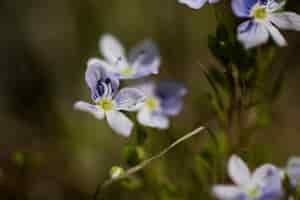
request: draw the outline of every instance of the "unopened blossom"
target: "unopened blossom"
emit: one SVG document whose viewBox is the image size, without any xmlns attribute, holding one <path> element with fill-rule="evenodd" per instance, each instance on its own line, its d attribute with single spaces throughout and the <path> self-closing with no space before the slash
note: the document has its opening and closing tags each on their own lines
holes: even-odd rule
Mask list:
<svg viewBox="0 0 300 200">
<path fill-rule="evenodd" d="M 211 4 L 219 2 L 221 0 L 178 0 L 180 4 L 181 3 L 184 4 L 190 7 L 191 8 L 195 9 L 199 9 L 204 6 L 205 3 L 209 3 Z"/>
<path fill-rule="evenodd" d="M 127 55 L 124 48 L 117 38 L 109 34 L 105 34 L 100 38 L 99 45 L 100 51 L 105 59 L 92 58 L 103 65 L 107 71 L 115 74 L 121 79 L 134 79 L 143 77 L 147 76 L 151 74 L 157 74 L 159 71 L 160 62 L 160 58 L 159 51 L 155 44 L 150 40 L 146 40 L 135 47 L 131 49 Z"/>
<path fill-rule="evenodd" d="M 137 116 L 138 122 L 143 125 L 155 128 L 163 129 L 167 129 L 170 123 L 168 117 L 177 115 L 181 111 L 182 107 L 182 98 L 187 92 L 186 88 L 180 83 L 173 81 L 162 81 L 158 83 L 150 82 L 144 83 L 136 87 L 143 91 L 146 95 L 146 99 L 143 105 L 140 109 Z"/>
<path fill-rule="evenodd" d="M 291 30 L 300 31 L 300 16 L 293 12 L 288 12 L 282 11 L 285 1 L 279 0 L 232 0 L 232 8 L 236 16 L 243 18 L 248 19 L 248 20 L 239 25 L 237 32 L 238 32 L 238 40 L 241 41 L 245 48 L 250 48 L 261 45 L 267 42 L 270 37 L 274 40 L 277 45 L 282 46 L 288 45 L 285 39 L 278 29 L 287 30 Z"/>
<path fill-rule="evenodd" d="M 103 120 L 105 117 L 109 125 L 115 132 L 124 136 L 129 136 L 133 127 L 133 123 L 125 114 L 119 111 L 134 111 L 138 109 L 140 105 L 144 102 L 145 98 L 144 94 L 139 90 L 135 88 L 125 88 L 118 91 L 119 84 L 118 80 L 114 75 L 107 73 L 102 65 L 98 62 L 94 60 L 89 60 L 87 70 L 85 76 L 86 82 L 91 92 L 91 97 L 95 104 L 91 104 L 83 101 L 79 101 L 74 104 L 75 109 L 88 112 L 94 115 L 98 119 Z"/>
<path fill-rule="evenodd" d="M 283 193 L 280 175 L 280 170 L 274 166 L 270 164 L 266 164 L 258 168 L 251 174 L 249 169 L 245 163 L 238 156 L 234 155 L 229 159 L 228 166 L 228 172 L 230 177 L 234 183 L 234 185 L 217 185 L 213 186 L 213 193 L 217 198 L 225 200 L 275 200 L 280 198 Z"/>
</svg>

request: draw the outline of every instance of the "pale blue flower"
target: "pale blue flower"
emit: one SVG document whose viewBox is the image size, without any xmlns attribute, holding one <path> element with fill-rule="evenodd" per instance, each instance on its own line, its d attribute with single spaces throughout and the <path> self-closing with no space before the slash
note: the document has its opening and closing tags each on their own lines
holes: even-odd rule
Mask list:
<svg viewBox="0 0 300 200">
<path fill-rule="evenodd" d="M 245 48 L 251 48 L 263 44 L 267 42 L 270 36 L 274 40 L 277 45 L 282 46 L 288 45 L 286 41 L 282 34 L 279 32 L 278 28 L 285 30 L 293 30 L 300 31 L 300 17 L 298 14 L 291 12 L 286 12 L 282 11 L 285 2 L 280 0 L 232 0 L 232 8 L 236 16 L 243 18 L 250 18 L 238 26 L 238 40 L 241 41 Z"/>
<path fill-rule="evenodd" d="M 147 76 L 151 74 L 157 74 L 159 70 L 160 62 L 160 58 L 159 51 L 155 44 L 150 40 L 146 40 L 130 50 L 127 57 L 125 50 L 120 42 L 113 36 L 109 34 L 105 34 L 100 38 L 99 45 L 100 50 L 105 60 L 94 58 L 93 59 L 102 64 L 108 72 L 110 72 L 116 75 L 121 79 L 134 79 L 143 77 Z"/>
<path fill-rule="evenodd" d="M 209 3 L 211 4 L 219 2 L 221 0 L 178 0 L 180 4 L 181 3 L 184 4 L 190 7 L 191 8 L 195 9 L 199 9 L 204 6 L 205 3 Z"/>
<path fill-rule="evenodd" d="M 94 115 L 98 119 L 103 120 L 105 117 L 109 125 L 115 132 L 124 136 L 129 136 L 133 127 L 133 123 L 125 114 L 119 111 L 136 111 L 143 103 L 145 99 L 145 96 L 142 91 L 135 88 L 125 88 L 118 91 L 119 82 L 114 75 L 107 73 L 102 65 L 96 60 L 89 60 L 87 70 L 85 76 L 86 82 L 89 87 L 91 91 L 92 97 L 94 104 L 86 103 L 88 102 L 79 101 L 74 104 L 75 109 L 88 112 Z"/>
<path fill-rule="evenodd" d="M 156 84 L 152 82 L 147 82 L 136 87 L 140 89 L 146 94 L 146 99 L 143 105 L 140 109 L 137 116 L 138 122 L 143 125 L 155 128 L 164 129 L 169 128 L 169 116 L 173 116 L 178 114 L 182 108 L 182 98 L 187 92 L 186 88 L 180 83 L 173 81 L 162 81 Z"/>
<path fill-rule="evenodd" d="M 228 172 L 230 177 L 235 184 L 236 185 L 217 185 L 213 186 L 213 193 L 217 198 L 225 200 L 274 200 L 278 199 L 282 196 L 283 192 L 280 174 L 280 170 L 274 166 L 270 164 L 266 164 L 256 169 L 252 175 L 249 169 L 245 163 L 238 156 L 234 155 L 229 159 L 228 166 Z"/>
<path fill-rule="evenodd" d="M 290 181 L 290 183 L 292 187 L 297 188 L 299 186 L 300 182 L 300 157 L 291 157 L 288 161 L 286 168 L 284 169 L 284 173 L 287 175 Z"/>
</svg>

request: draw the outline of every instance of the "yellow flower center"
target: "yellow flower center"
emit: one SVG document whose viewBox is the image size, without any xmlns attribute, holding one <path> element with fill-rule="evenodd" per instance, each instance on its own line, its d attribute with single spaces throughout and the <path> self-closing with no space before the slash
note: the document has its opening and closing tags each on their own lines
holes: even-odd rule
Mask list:
<svg viewBox="0 0 300 200">
<path fill-rule="evenodd" d="M 258 5 L 256 5 L 252 8 L 251 12 L 251 16 L 252 16 L 256 19 L 265 19 L 267 16 L 267 12 L 265 7 Z"/>
<path fill-rule="evenodd" d="M 105 111 L 111 110 L 113 108 L 113 104 L 112 100 L 104 98 L 100 100 L 97 104 L 99 107 Z"/>
<path fill-rule="evenodd" d="M 247 195 L 254 198 L 259 196 L 261 193 L 261 192 L 258 187 L 254 187 L 252 188 L 247 191 Z"/>
<path fill-rule="evenodd" d="M 120 74 L 124 76 L 127 76 L 132 75 L 136 72 L 135 71 L 132 67 L 127 67 L 122 69 L 121 68 Z"/>
<path fill-rule="evenodd" d="M 150 97 L 146 99 L 145 104 L 149 109 L 153 110 L 157 108 L 159 104 L 159 102 L 157 98 L 153 97 Z"/>
</svg>

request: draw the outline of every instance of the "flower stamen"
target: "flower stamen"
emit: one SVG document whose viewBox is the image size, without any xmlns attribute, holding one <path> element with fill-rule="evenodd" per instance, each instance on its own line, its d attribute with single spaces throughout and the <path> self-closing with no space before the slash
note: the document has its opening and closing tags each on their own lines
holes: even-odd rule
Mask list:
<svg viewBox="0 0 300 200">
<path fill-rule="evenodd" d="M 256 5 L 252 8 L 251 13 L 250 15 L 256 19 L 261 20 L 266 18 L 267 16 L 267 12 L 265 7 L 257 4 L 258 5 Z"/>
<path fill-rule="evenodd" d="M 99 107 L 105 111 L 109 111 L 109 110 L 113 109 L 113 104 L 112 100 L 106 98 L 102 98 L 97 104 Z"/>
</svg>

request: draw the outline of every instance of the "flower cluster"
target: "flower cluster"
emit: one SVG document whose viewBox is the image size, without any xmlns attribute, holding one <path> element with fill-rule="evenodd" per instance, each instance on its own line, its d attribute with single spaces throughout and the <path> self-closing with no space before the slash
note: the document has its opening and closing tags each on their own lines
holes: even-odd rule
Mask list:
<svg viewBox="0 0 300 200">
<path fill-rule="evenodd" d="M 120 80 L 141 78 L 149 75 L 158 73 L 160 64 L 160 57 L 158 49 L 154 43 L 150 40 L 146 40 L 135 47 L 126 55 L 125 50 L 119 41 L 111 35 L 107 34 L 100 38 L 99 47 L 104 59 L 94 58 L 89 59 L 87 63 L 87 69 L 85 75 L 85 79 L 91 93 L 91 98 L 95 104 L 91 104 L 83 101 L 79 101 L 74 104 L 75 109 L 88 112 L 92 114 L 98 119 L 106 119 L 109 125 L 115 132 L 124 136 L 129 136 L 132 130 L 134 124 L 123 112 L 133 112 L 138 111 L 138 122 L 143 125 L 163 129 L 169 127 L 169 121 L 168 116 L 176 115 L 180 112 L 182 105 L 182 98 L 186 93 L 185 87 L 179 83 L 172 81 L 164 81 L 156 84 L 152 82 L 138 85 L 133 87 L 127 87 L 120 89 Z"/>
<path fill-rule="evenodd" d="M 233 154 L 230 158 L 228 162 L 228 173 L 235 185 L 217 185 L 213 186 L 212 192 L 217 198 L 227 200 L 257 200 L 280 199 L 285 193 L 283 185 L 283 180 L 287 177 L 294 190 L 298 188 L 297 187 L 300 183 L 300 158 L 293 158 L 289 160 L 286 168 L 281 169 L 271 164 L 265 164 L 258 168 L 251 174 L 249 169 L 243 160 L 237 156 Z"/>
<path fill-rule="evenodd" d="M 240 24 L 237 29 L 237 39 L 242 43 L 245 48 L 252 48 L 263 44 L 267 42 L 270 37 L 274 40 L 277 45 L 281 46 L 285 46 L 287 43 L 285 39 L 278 29 L 300 31 L 300 15 L 293 12 L 286 12 L 282 11 L 285 4 L 285 0 L 232 0 L 231 3 L 233 12 L 237 17 L 242 18 L 247 20 Z M 187 5 L 192 8 L 197 9 L 201 8 L 208 0 L 179 0 L 179 2 Z M 218 0 L 209 0 L 208 3 L 214 3 L 219 2 Z"/>
</svg>

